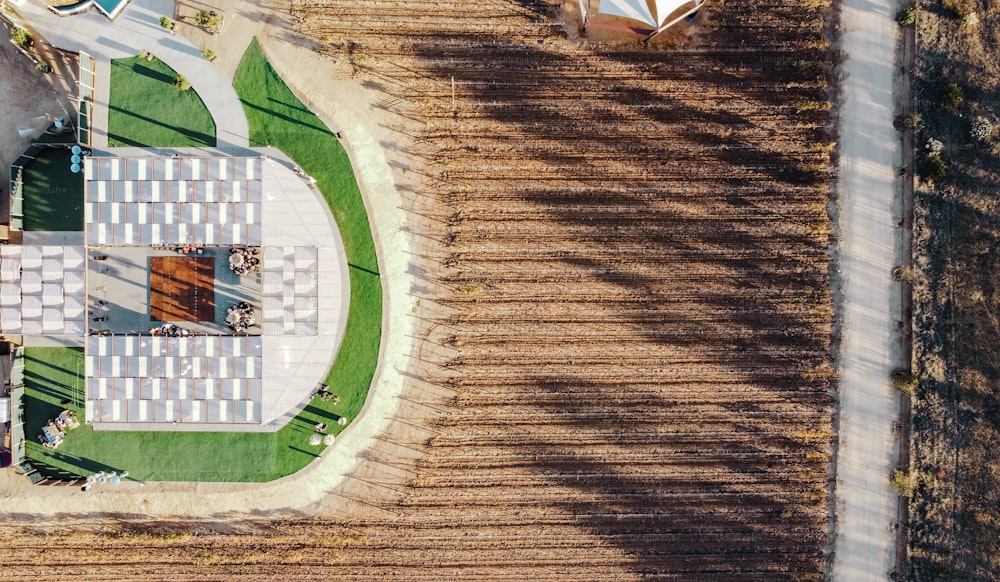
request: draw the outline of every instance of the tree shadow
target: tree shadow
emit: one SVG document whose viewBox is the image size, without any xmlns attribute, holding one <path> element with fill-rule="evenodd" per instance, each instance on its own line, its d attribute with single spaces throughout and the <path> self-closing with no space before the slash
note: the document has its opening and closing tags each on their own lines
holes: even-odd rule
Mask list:
<svg viewBox="0 0 1000 582">
<path fill-rule="evenodd" d="M 441 359 L 438 382 L 455 390 L 450 409 L 439 417 L 409 486 L 404 515 L 415 520 L 447 513 L 456 532 L 474 532 L 483 523 L 540 533 L 547 527 L 584 530 L 622 555 L 632 574 L 685 577 L 819 577 L 829 567 L 833 386 L 828 244 L 833 121 L 827 107 L 833 55 L 821 46 L 826 30 L 791 23 L 817 22 L 817 15 L 797 5 L 769 13 L 766 27 L 753 7 L 725 3 L 712 15 L 720 22 L 695 51 L 629 46 L 568 47 L 544 33 L 517 38 L 449 30 L 411 44 L 417 63 L 352 61 L 380 92 L 384 110 L 427 122 L 413 139 L 425 154 L 428 187 L 456 219 L 448 221 L 441 237 L 449 254 L 437 279 L 454 290 L 440 301 L 458 314 L 432 320 L 452 330 L 438 342 L 460 351 L 454 359 Z M 596 549 L 577 564 L 597 566 L 606 554 Z M 466 547 L 456 533 L 448 549 Z"/>
</svg>

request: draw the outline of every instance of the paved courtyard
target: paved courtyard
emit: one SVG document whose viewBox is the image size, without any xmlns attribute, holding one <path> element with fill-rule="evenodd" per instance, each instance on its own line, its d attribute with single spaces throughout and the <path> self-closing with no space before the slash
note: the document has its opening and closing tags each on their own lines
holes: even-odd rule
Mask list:
<svg viewBox="0 0 1000 582">
<path fill-rule="evenodd" d="M 233 332 L 225 322 L 227 308 L 241 302 L 248 302 L 260 310 L 262 296 L 261 273 L 237 275 L 228 267 L 229 250 L 223 247 L 205 247 L 200 257 L 214 257 L 214 275 L 215 313 L 212 321 L 155 320 L 151 317 L 150 260 L 155 257 L 178 257 L 176 250 L 165 248 L 133 247 L 105 247 L 89 250 L 87 292 L 90 317 L 89 328 L 92 332 L 100 330 L 115 334 L 148 334 L 150 329 L 161 326 L 166 321 L 197 334 L 227 335 Z M 260 319 L 247 333 L 258 336 L 261 332 Z M 95 257 L 108 257 L 102 260 L 93 260 Z"/>
</svg>

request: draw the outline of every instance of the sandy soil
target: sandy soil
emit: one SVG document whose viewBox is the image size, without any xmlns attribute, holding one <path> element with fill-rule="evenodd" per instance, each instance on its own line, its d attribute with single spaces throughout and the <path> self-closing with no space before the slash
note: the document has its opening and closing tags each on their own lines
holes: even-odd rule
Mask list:
<svg viewBox="0 0 1000 582">
<path fill-rule="evenodd" d="M 190 24 L 186 14 L 206 5 L 178 3 L 179 32 L 203 49 L 210 48 L 219 55 L 216 63 L 227 78 L 233 78 L 243 52 L 255 36 L 261 41 L 268 58 L 301 99 L 335 131 L 339 131 L 351 157 L 366 202 L 379 254 L 384 283 L 383 358 L 367 403 L 360 416 L 316 462 L 294 475 L 268 484 L 182 483 L 124 483 L 116 488 L 97 488 L 85 493 L 76 488 L 36 487 L 9 471 L 0 473 L 0 500 L 17 500 L 18 516 L 40 525 L 56 515 L 61 523 L 92 524 L 105 518 L 139 520 L 151 519 L 183 521 L 210 516 L 225 522 L 254 517 L 349 511 L 355 518 L 384 512 L 365 501 L 376 487 L 384 498 L 386 484 L 371 485 L 369 468 L 358 469 L 358 460 L 392 454 L 395 459 L 414 452 L 407 448 L 407 431 L 417 432 L 397 423 L 393 444 L 377 439 L 396 415 L 406 377 L 419 378 L 419 371 L 409 370 L 415 300 L 410 297 L 412 274 L 422 272 L 418 256 L 406 252 L 410 242 L 397 181 L 403 180 L 412 189 L 418 179 L 410 170 L 413 163 L 404 152 L 406 133 L 396 130 L 406 123 L 375 107 L 375 94 L 350 77 L 350 68 L 312 52 L 310 42 L 296 38 L 286 4 L 264 3 L 256 6 L 260 11 L 250 12 L 247 3 L 226 0 L 210 6 L 225 16 L 221 34 L 211 35 Z M 0 102 L 38 108 L 38 99 L 27 99 L 36 89 L 0 82 Z M 410 417 L 425 413 L 416 407 Z M 0 56 L 7 64 L 6 49 Z"/>
<path fill-rule="evenodd" d="M 50 56 L 46 60 L 54 65 L 54 74 L 42 74 L 36 71 L 32 62 L 18 51 L 14 45 L 6 40 L 10 37 L 10 27 L 5 21 L 0 21 L 0 82 L 0 129 L 0 191 L 7 192 L 10 164 L 29 146 L 30 138 L 18 136 L 18 127 L 44 127 L 46 121 L 33 119 L 48 114 L 54 117 L 61 116 L 71 118 L 71 105 L 67 97 L 67 89 L 75 86 L 76 60 Z"/>
</svg>

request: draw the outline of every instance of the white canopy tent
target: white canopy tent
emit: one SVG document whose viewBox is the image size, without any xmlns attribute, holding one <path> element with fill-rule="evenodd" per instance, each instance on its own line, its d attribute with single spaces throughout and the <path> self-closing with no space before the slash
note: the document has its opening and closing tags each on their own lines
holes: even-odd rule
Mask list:
<svg viewBox="0 0 1000 582">
<path fill-rule="evenodd" d="M 20 333 L 25 335 L 44 334 L 57 334 L 76 335 L 85 332 L 85 277 L 83 269 L 85 251 L 83 247 L 67 247 L 51 245 L 39 246 L 32 245 L 26 246 L 0 246 L 0 307 L 6 308 L 0 320 L 0 329 L 8 333 Z"/>
<path fill-rule="evenodd" d="M 660 32 L 699 7 L 705 0 L 579 0 L 581 13 L 583 17 L 585 26 L 589 23 L 590 19 L 597 15 L 607 15 L 627 18 L 643 23 L 654 29 L 653 34 Z M 669 18 L 675 14 L 674 19 Z"/>
</svg>

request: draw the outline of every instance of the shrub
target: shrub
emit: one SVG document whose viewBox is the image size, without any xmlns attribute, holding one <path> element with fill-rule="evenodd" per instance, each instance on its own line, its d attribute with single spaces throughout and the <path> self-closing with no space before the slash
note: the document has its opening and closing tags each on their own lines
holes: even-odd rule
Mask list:
<svg viewBox="0 0 1000 582">
<path fill-rule="evenodd" d="M 978 116 L 973 119 L 970 130 L 970 134 L 973 140 L 980 142 L 987 141 L 993 135 L 994 127 L 991 121 L 985 117 L 981 116 Z"/>
<path fill-rule="evenodd" d="M 912 475 L 905 473 L 901 470 L 896 469 L 893 473 L 890 480 L 892 486 L 900 496 L 909 498 L 913 495 L 915 487 L 915 480 Z"/>
<path fill-rule="evenodd" d="M 913 6 L 906 6 L 899 11 L 896 17 L 897 23 L 901 26 L 913 26 L 916 21 L 916 8 Z"/>
<path fill-rule="evenodd" d="M 893 268 L 892 275 L 894 280 L 902 282 L 914 282 L 918 276 L 919 272 L 916 268 L 899 265 Z"/>
<path fill-rule="evenodd" d="M 191 87 L 190 82 L 182 75 L 178 74 L 174 79 L 173 83 L 173 87 L 180 91 L 188 91 Z"/>
<path fill-rule="evenodd" d="M 14 43 L 21 47 L 25 47 L 30 44 L 32 39 L 31 35 L 28 31 L 22 28 L 14 28 L 11 33 L 11 38 Z"/>
<path fill-rule="evenodd" d="M 895 123 L 896 128 L 900 130 L 911 130 L 919 128 L 922 122 L 922 116 L 916 112 L 905 115 L 896 116 Z"/>
<path fill-rule="evenodd" d="M 947 173 L 947 168 L 944 162 L 938 153 L 929 153 L 924 159 L 921 168 L 921 174 L 925 180 L 939 180 L 945 177 Z"/>
<path fill-rule="evenodd" d="M 925 149 L 931 154 L 939 154 L 943 151 L 944 147 L 943 143 L 939 140 L 935 138 L 929 138 L 925 145 Z"/>
<path fill-rule="evenodd" d="M 964 93 L 961 87 L 955 83 L 949 83 L 944 89 L 942 93 L 941 100 L 942 105 L 952 110 L 958 109 L 964 101 Z"/>
<path fill-rule="evenodd" d="M 908 396 L 913 396 L 915 390 L 919 382 L 917 377 L 911 372 L 904 370 L 898 370 L 893 375 L 893 386 L 902 393 Z"/>
<path fill-rule="evenodd" d="M 971 13 L 974 7 L 974 0 L 943 0 L 942 5 L 952 18 L 957 19 L 963 19 Z"/>
<path fill-rule="evenodd" d="M 217 57 L 216 53 L 213 50 L 209 49 L 205 49 L 204 51 L 203 49 L 203 54 L 207 60 L 212 61 L 214 61 Z"/>
<path fill-rule="evenodd" d="M 213 11 L 199 10 L 196 16 L 196 21 L 198 25 L 206 29 L 215 29 L 221 24 L 221 17 Z"/>
<path fill-rule="evenodd" d="M 164 16 L 160 16 L 159 23 L 162 28 L 170 30 L 174 28 L 174 23 L 171 18 Z"/>
<path fill-rule="evenodd" d="M 36 64 L 36 70 L 43 73 L 49 73 L 52 69 L 45 61 L 41 61 Z"/>
</svg>

